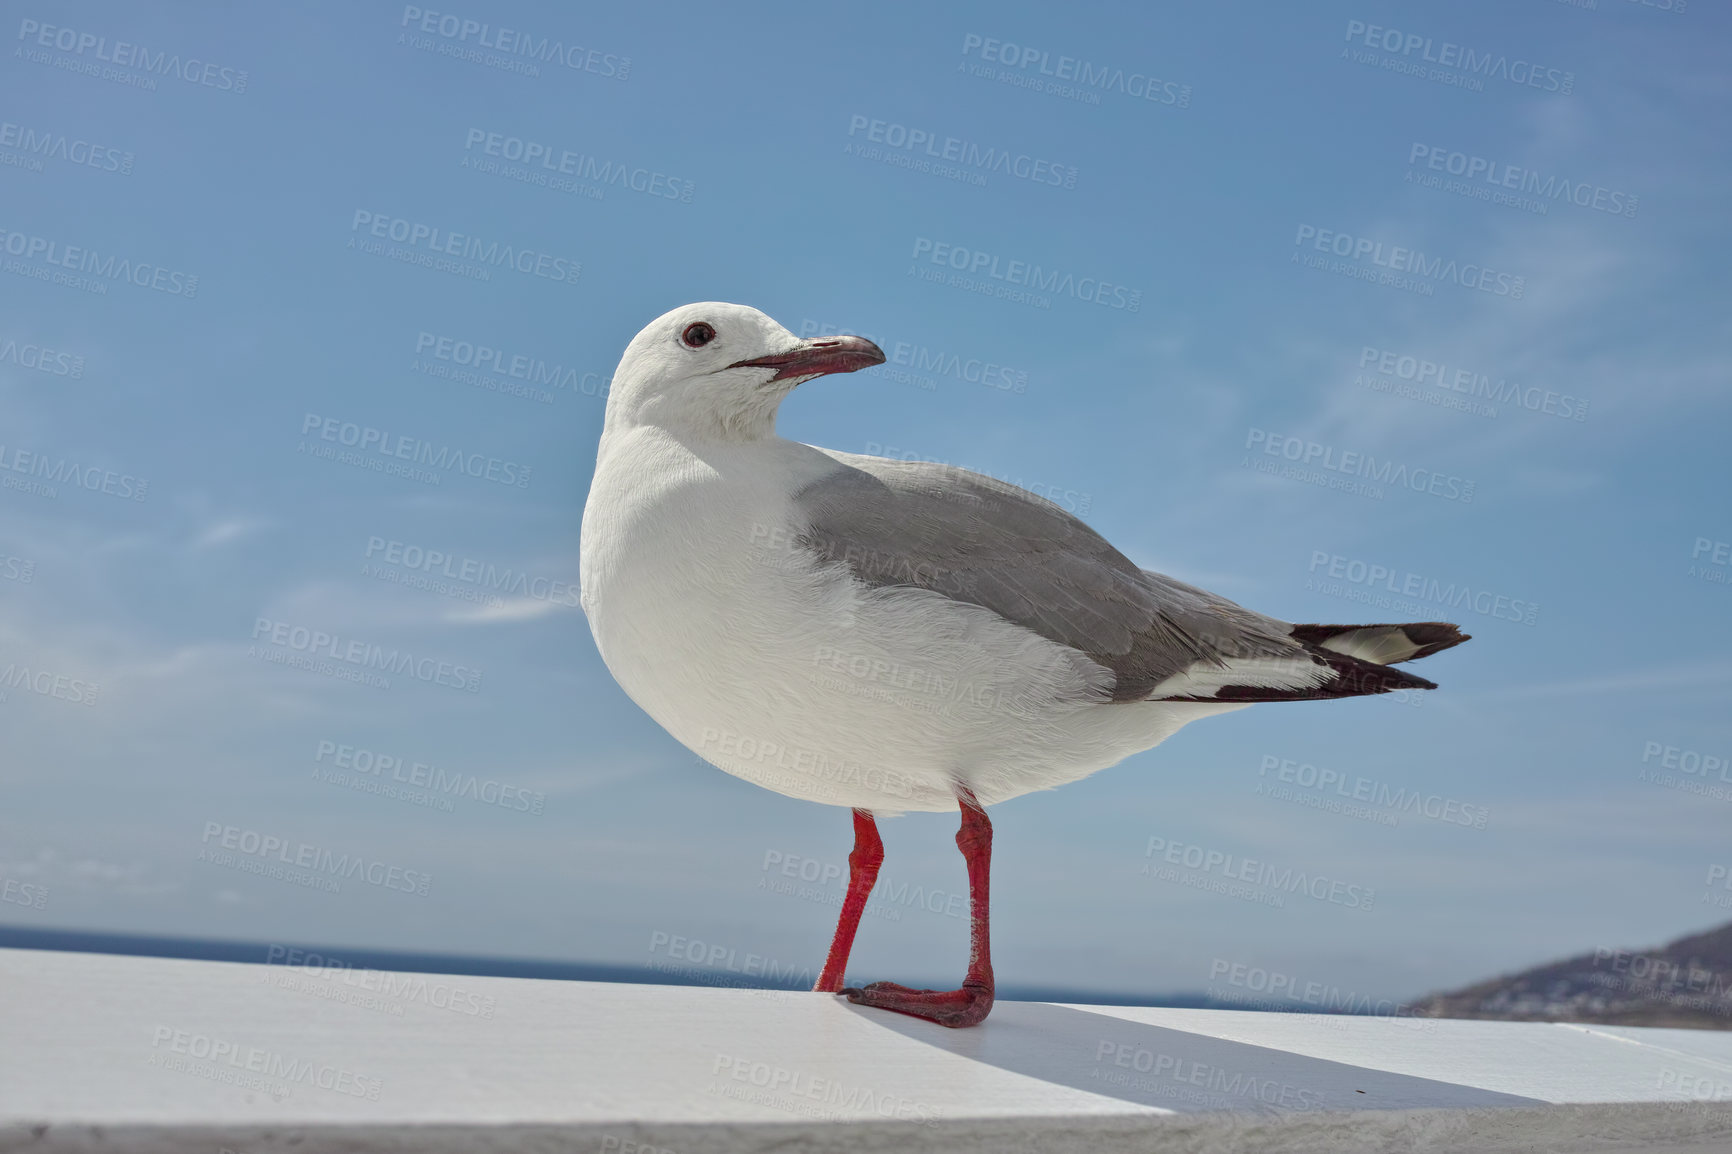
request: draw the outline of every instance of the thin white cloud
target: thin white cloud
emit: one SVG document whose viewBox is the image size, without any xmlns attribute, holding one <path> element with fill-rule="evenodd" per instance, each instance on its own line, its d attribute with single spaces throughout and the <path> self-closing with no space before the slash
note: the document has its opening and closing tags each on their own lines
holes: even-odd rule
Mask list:
<svg viewBox="0 0 1732 1154">
<path fill-rule="evenodd" d="M 1499 688 L 1494 693 L 1499 700 L 1637 693 L 1686 689 L 1724 693 L 1732 691 L 1732 660 L 1702 660 L 1645 669 L 1620 671 L 1609 675 Z M 1464 699 L 1473 691 L 1463 690 Z"/>
<path fill-rule="evenodd" d="M 192 544 L 193 549 L 206 549 L 235 542 L 254 535 L 269 523 L 262 519 L 243 517 L 229 517 L 212 522 L 193 537 Z"/>
<path fill-rule="evenodd" d="M 444 614 L 442 620 L 456 624 L 465 625 L 511 623 L 535 619 L 561 612 L 578 612 L 575 608 L 561 602 L 530 597 L 519 597 L 471 608 L 454 609 Z"/>
</svg>

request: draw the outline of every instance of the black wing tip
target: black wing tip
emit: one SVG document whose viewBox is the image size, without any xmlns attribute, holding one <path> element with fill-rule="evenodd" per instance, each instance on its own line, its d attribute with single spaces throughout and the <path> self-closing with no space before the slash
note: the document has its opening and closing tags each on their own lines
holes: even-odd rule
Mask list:
<svg viewBox="0 0 1732 1154">
<path fill-rule="evenodd" d="M 1405 660 L 1416 660 L 1455 646 L 1472 639 L 1471 635 L 1462 632 L 1458 626 L 1444 622 L 1422 622 L 1404 625 L 1403 630 L 1410 639 L 1421 647 L 1414 655 Z"/>
<path fill-rule="evenodd" d="M 1418 649 L 1413 655 L 1402 659 L 1403 662 L 1418 660 L 1470 640 L 1472 635 L 1463 633 L 1456 624 L 1444 622 L 1415 622 L 1392 624 L 1295 624 L 1290 634 L 1297 640 L 1309 646 L 1319 646 L 1325 641 L 1339 634 L 1364 629 L 1400 629 Z"/>
<path fill-rule="evenodd" d="M 1350 658 L 1340 657 L 1334 660 L 1324 658 L 1336 674 L 1334 678 L 1319 685 L 1302 689 L 1283 691 L 1260 687 L 1240 686 L 1224 686 L 1215 697 L 1201 700 L 1237 702 L 1268 702 L 1288 700 L 1323 700 L 1376 695 L 1405 690 L 1430 690 L 1438 688 L 1437 683 L 1407 672 Z"/>
<path fill-rule="evenodd" d="M 1332 675 L 1318 685 L 1289 688 L 1249 685 L 1225 685 L 1208 695 L 1167 696 L 1153 699 L 1131 694 L 1116 695 L 1114 701 L 1144 700 L 1243 704 L 1281 701 L 1322 700 L 1375 695 L 1401 691 L 1438 689 L 1437 683 L 1393 667 L 1400 662 L 1377 663 L 1324 647 L 1323 643 L 1338 635 L 1363 630 L 1399 630 L 1415 650 L 1401 662 L 1417 660 L 1472 639 L 1451 622 L 1418 622 L 1391 624 L 1294 624 L 1289 635 L 1300 644 L 1303 659 L 1328 667 Z"/>
<path fill-rule="evenodd" d="M 1328 665 L 1334 676 L 1318 685 L 1287 689 L 1266 686 L 1236 685 L 1221 686 L 1214 694 L 1156 698 L 1143 700 L 1179 702 L 1246 704 L 1284 701 L 1325 700 L 1376 695 L 1408 690 L 1429 690 L 1439 688 L 1436 683 L 1408 672 L 1323 650 L 1312 650 L 1309 655 L 1317 664 Z"/>
</svg>

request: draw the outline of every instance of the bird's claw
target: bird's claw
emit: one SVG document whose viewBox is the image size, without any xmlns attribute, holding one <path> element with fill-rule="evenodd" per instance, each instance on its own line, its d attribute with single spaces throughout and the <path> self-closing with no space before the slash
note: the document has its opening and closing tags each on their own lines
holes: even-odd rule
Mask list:
<svg viewBox="0 0 1732 1154">
<path fill-rule="evenodd" d="M 926 1019 L 948 1027 L 957 1028 L 975 1025 L 984 1020 L 991 1010 L 994 1000 L 993 990 L 989 986 L 965 984 L 961 989 L 942 991 L 912 988 L 891 982 L 874 982 L 862 988 L 845 988 L 840 993 L 856 1004 L 889 1010 Z"/>
</svg>

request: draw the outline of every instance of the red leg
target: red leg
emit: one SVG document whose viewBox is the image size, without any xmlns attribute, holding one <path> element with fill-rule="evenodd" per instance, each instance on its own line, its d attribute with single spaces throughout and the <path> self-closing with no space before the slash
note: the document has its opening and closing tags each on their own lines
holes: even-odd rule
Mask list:
<svg viewBox="0 0 1732 1154">
<path fill-rule="evenodd" d="M 846 989 L 841 992 L 855 1003 L 882 1008 L 928 1019 L 952 1028 L 975 1025 L 987 1018 L 995 998 L 989 939 L 989 881 L 992 826 L 984 810 L 967 788 L 958 788 L 962 822 L 955 840 L 966 861 L 971 900 L 970 959 L 963 985 L 959 990 L 941 991 L 915 989 L 888 982 L 875 982 L 861 989 Z"/>
<path fill-rule="evenodd" d="M 867 899 L 874 885 L 883 856 L 882 843 L 871 812 L 854 808 L 855 847 L 849 857 L 850 871 L 849 885 L 833 940 L 822 972 L 815 986 L 815 991 L 836 993 L 841 991 L 845 968 Z"/>
</svg>

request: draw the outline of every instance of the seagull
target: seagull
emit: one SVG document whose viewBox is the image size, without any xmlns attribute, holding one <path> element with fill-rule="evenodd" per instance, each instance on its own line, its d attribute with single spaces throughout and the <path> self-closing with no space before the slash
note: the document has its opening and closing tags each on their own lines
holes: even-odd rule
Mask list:
<svg viewBox="0 0 1732 1154">
<path fill-rule="evenodd" d="M 1428 656 L 1468 639 L 1453 623 L 1291 624 L 1137 565 L 1074 515 L 1019 487 L 951 465 L 852 454 L 777 436 L 778 405 L 800 383 L 884 363 L 880 347 L 856 335 L 801 339 L 758 309 L 709 301 L 681 306 L 652 321 L 630 341 L 614 375 L 581 532 L 581 601 L 603 662 L 627 694 L 679 742 L 718 768 L 780 794 L 852 809 L 855 842 L 839 922 L 815 990 L 958 1028 L 983 1022 L 995 999 L 989 933 L 990 805 L 1080 779 L 1158 744 L 1190 721 L 1262 702 L 1329 699 L 1436 687 L 1391 665 Z M 956 842 L 966 862 L 971 909 L 969 966 L 959 990 L 926 990 L 883 981 L 844 989 L 843 971 L 884 854 L 876 816 L 961 810 Z"/>
</svg>

